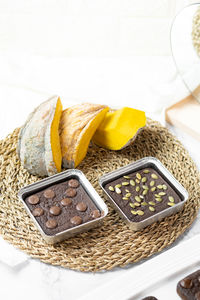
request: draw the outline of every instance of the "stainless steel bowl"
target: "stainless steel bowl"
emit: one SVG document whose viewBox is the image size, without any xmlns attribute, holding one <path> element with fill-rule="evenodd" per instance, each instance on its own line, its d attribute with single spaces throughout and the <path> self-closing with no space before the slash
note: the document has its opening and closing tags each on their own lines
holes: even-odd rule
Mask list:
<svg viewBox="0 0 200 300">
<path fill-rule="evenodd" d="M 66 239 L 82 232 L 88 231 L 90 229 L 101 225 L 103 220 L 108 213 L 108 209 L 106 205 L 95 190 L 82 172 L 75 169 L 71 169 L 52 176 L 32 184 L 24 187 L 19 191 L 18 196 L 22 202 L 27 212 L 30 216 L 36 226 L 44 239 L 47 243 L 52 244 L 62 241 Z M 80 183 L 93 202 L 101 212 L 101 217 L 74 227 L 61 232 L 54 235 L 47 235 L 43 230 L 39 224 L 36 219 L 32 214 L 29 208 L 25 202 L 25 198 L 30 195 L 36 193 L 49 187 L 55 184 L 63 182 L 68 179 L 73 178 L 71 177 L 78 179 Z"/>
</svg>

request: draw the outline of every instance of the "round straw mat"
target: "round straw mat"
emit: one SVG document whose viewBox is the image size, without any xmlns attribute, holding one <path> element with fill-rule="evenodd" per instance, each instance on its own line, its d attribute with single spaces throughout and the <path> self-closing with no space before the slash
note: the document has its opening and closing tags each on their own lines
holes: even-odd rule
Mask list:
<svg viewBox="0 0 200 300">
<path fill-rule="evenodd" d="M 82 271 L 92 271 L 109 270 L 118 266 L 124 266 L 150 256 L 168 246 L 176 240 L 192 223 L 197 215 L 200 204 L 199 200 L 200 192 L 200 175 L 195 165 L 185 149 L 177 139 L 165 128 L 155 121 L 148 120 L 147 126 L 138 136 L 132 145 L 120 151 L 109 151 L 93 145 L 89 147 L 87 156 L 78 168 L 84 172 L 86 176 L 100 195 L 104 198 L 103 194 L 98 184 L 98 178 L 104 174 L 146 156 L 155 156 L 163 163 L 189 192 L 190 197 L 182 212 L 166 218 L 159 223 L 155 223 L 139 232 L 134 232 L 130 230 L 124 222 L 113 209 L 109 205 L 109 213 L 102 226 L 55 245 L 47 245 L 43 240 L 17 197 L 18 190 L 25 185 L 32 183 L 38 180 L 37 176 L 32 176 L 21 166 L 16 152 L 16 148 L 19 129 L 17 129 L 5 139 L 0 142 L 0 186 L 1 190 L 0 211 L 0 233 L 4 239 L 33 257 L 50 264 Z"/>
</svg>

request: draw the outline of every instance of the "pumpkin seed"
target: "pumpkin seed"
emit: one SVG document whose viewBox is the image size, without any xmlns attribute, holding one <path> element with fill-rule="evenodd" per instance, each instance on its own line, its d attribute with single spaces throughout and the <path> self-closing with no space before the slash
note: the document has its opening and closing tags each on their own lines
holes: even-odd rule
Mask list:
<svg viewBox="0 0 200 300">
<path fill-rule="evenodd" d="M 154 187 L 155 181 L 151 181 L 150 184 L 151 188 L 153 185 Z"/>
<path fill-rule="evenodd" d="M 138 172 L 136 175 L 136 177 L 140 180 L 141 180 L 141 176 Z"/>
<path fill-rule="evenodd" d="M 122 185 L 125 186 L 129 185 L 129 182 L 122 182 Z"/>
<path fill-rule="evenodd" d="M 156 198 L 155 200 L 158 202 L 162 202 L 162 198 Z"/>
<path fill-rule="evenodd" d="M 149 192 L 147 191 L 149 190 L 145 189 L 142 194 L 145 195 Z"/>
<path fill-rule="evenodd" d="M 121 192 L 120 188 L 116 187 L 115 186 L 115 190 L 117 194 L 121 194 Z"/>
<path fill-rule="evenodd" d="M 138 202 L 141 202 L 141 200 L 139 196 L 135 196 L 135 200 Z"/>
<path fill-rule="evenodd" d="M 150 189 L 148 187 L 148 186 L 143 185 L 142 188 L 146 190 Z"/>
<path fill-rule="evenodd" d="M 163 189 L 166 190 L 167 190 L 167 187 L 164 183 L 163 185 Z"/>
<path fill-rule="evenodd" d="M 156 187 L 152 187 L 151 190 L 152 192 L 156 190 Z"/>
<path fill-rule="evenodd" d="M 129 198 L 125 197 L 121 198 L 124 200 L 129 200 Z"/>
<path fill-rule="evenodd" d="M 140 203 L 136 202 L 134 202 L 134 205 L 138 207 L 141 205 Z"/>
<path fill-rule="evenodd" d="M 173 203 L 174 202 L 174 198 L 171 196 L 168 197 L 169 201 Z"/>
<path fill-rule="evenodd" d="M 151 206 L 149 206 L 149 210 L 153 212 L 154 210 L 155 212 L 155 208 Z"/>
<path fill-rule="evenodd" d="M 144 183 L 148 180 L 147 179 L 146 177 L 143 177 L 141 181 Z"/>
<path fill-rule="evenodd" d="M 121 184 L 117 184 L 116 186 L 115 184 L 115 188 L 121 188 Z"/>
<path fill-rule="evenodd" d="M 145 214 L 144 213 L 142 210 L 137 210 L 137 214 L 141 216 Z"/>
<path fill-rule="evenodd" d="M 139 185 L 140 181 L 141 180 L 136 179 L 136 183 L 138 183 Z"/>
<path fill-rule="evenodd" d="M 144 199 L 144 196 L 140 195 L 138 196 L 142 199 Z"/>
<path fill-rule="evenodd" d="M 151 173 L 151 177 L 154 179 L 158 179 L 158 176 L 157 175 L 153 173 L 152 175 Z"/>
<path fill-rule="evenodd" d="M 143 172 L 143 173 L 148 174 L 150 171 L 147 169 L 146 168 Z"/>
<path fill-rule="evenodd" d="M 133 186 L 135 186 L 135 181 L 134 180 L 130 180 L 130 184 Z"/>
<path fill-rule="evenodd" d="M 133 203 L 129 203 L 130 207 L 135 208 L 135 205 Z"/>
<path fill-rule="evenodd" d="M 155 202 L 151 201 L 150 200 L 149 204 L 154 206 L 155 204 Z"/>
<path fill-rule="evenodd" d="M 131 210 L 131 212 L 133 215 L 137 215 L 137 211 Z"/>
<path fill-rule="evenodd" d="M 108 189 L 111 191 L 114 191 L 114 188 L 111 186 L 110 185 Z"/>
<path fill-rule="evenodd" d="M 131 196 L 131 193 L 128 193 L 124 196 L 128 198 Z"/>
<path fill-rule="evenodd" d="M 140 191 L 140 187 L 138 185 L 136 188 L 136 192 L 139 192 Z"/>
<path fill-rule="evenodd" d="M 157 188 L 159 189 L 163 189 L 163 186 L 162 185 L 158 185 Z"/>
<path fill-rule="evenodd" d="M 126 178 L 124 179 L 130 179 L 130 177 L 126 175 L 122 177 Z"/>
<path fill-rule="evenodd" d="M 174 206 L 176 204 L 171 202 L 170 202 L 166 203 L 169 205 L 167 206 Z"/>
<path fill-rule="evenodd" d="M 159 194 L 155 194 L 155 197 L 160 197 L 160 195 Z"/>
<path fill-rule="evenodd" d="M 162 196 L 166 195 L 166 193 L 164 192 L 160 192 L 159 195 Z"/>
<path fill-rule="evenodd" d="M 128 193 L 131 192 L 127 189 L 124 190 Z"/>
<path fill-rule="evenodd" d="M 147 202 L 145 202 L 145 201 L 140 204 L 143 206 L 149 205 L 147 203 Z"/>
</svg>

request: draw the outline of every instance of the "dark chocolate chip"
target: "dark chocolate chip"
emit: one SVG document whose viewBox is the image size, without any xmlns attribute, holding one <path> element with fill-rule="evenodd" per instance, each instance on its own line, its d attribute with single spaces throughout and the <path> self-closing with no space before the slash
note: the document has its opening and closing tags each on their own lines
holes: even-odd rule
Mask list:
<svg viewBox="0 0 200 300">
<path fill-rule="evenodd" d="M 71 181 L 70 179 L 68 183 L 69 187 L 73 188 L 77 188 L 79 185 L 79 184 L 78 180 L 74 179 L 71 179 Z"/>
<path fill-rule="evenodd" d="M 43 215 L 44 214 L 44 210 L 40 207 L 38 207 L 34 209 L 32 213 L 33 213 L 33 216 L 38 217 Z"/>
<path fill-rule="evenodd" d="M 33 205 L 38 204 L 40 201 L 39 197 L 37 195 L 33 195 L 28 198 L 28 202 Z"/>
<path fill-rule="evenodd" d="M 55 196 L 55 192 L 53 190 L 49 189 L 48 189 L 44 191 L 44 197 L 48 199 L 54 198 Z"/>
<path fill-rule="evenodd" d="M 61 200 L 61 204 L 64 206 L 68 206 L 71 205 L 72 201 L 70 198 L 65 198 Z"/>
<path fill-rule="evenodd" d="M 192 288 L 193 284 L 191 279 L 187 278 L 186 278 L 180 281 L 181 288 L 182 287 L 186 289 L 188 289 Z"/>
<path fill-rule="evenodd" d="M 57 225 L 57 221 L 53 219 L 49 219 L 46 223 L 46 227 L 50 229 L 52 229 L 56 228 L 58 224 Z"/>
<path fill-rule="evenodd" d="M 75 189 L 73 188 L 68 188 L 65 192 L 65 193 L 67 197 L 71 197 L 71 198 L 76 196 L 77 193 Z"/>
<path fill-rule="evenodd" d="M 71 218 L 70 221 L 72 224 L 76 225 L 80 225 L 82 222 L 82 218 L 78 216 L 75 216 Z"/>
<path fill-rule="evenodd" d="M 159 300 L 153 296 L 149 296 L 142 299 L 143 300 Z"/>
<path fill-rule="evenodd" d="M 77 210 L 82 212 L 86 211 L 87 207 L 87 205 L 83 202 L 79 202 L 76 206 L 76 208 Z"/>
<path fill-rule="evenodd" d="M 94 218 L 95 219 L 100 217 L 101 215 L 99 210 L 93 210 L 91 214 L 92 218 Z"/>
<path fill-rule="evenodd" d="M 61 208 L 58 206 L 53 206 L 50 208 L 50 212 L 51 214 L 56 216 L 60 214 L 61 212 Z"/>
<path fill-rule="evenodd" d="M 195 300 L 200 300 L 200 291 L 198 291 L 195 295 Z"/>
</svg>

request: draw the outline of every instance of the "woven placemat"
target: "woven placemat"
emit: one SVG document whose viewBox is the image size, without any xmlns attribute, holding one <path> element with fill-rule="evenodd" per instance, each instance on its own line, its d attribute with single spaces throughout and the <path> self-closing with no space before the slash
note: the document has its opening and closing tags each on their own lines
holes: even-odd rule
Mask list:
<svg viewBox="0 0 200 300">
<path fill-rule="evenodd" d="M 118 266 L 124 266 L 130 263 L 134 263 L 155 253 L 160 251 L 173 242 L 191 225 L 197 214 L 200 205 L 199 201 L 200 195 L 200 176 L 196 167 L 188 153 L 177 139 L 165 128 L 155 121 L 148 120 L 147 126 L 138 136 L 133 144 L 125 149 L 117 152 L 105 150 L 94 145 L 90 146 L 86 157 L 78 169 L 83 171 L 98 193 L 103 197 L 103 194 L 98 184 L 98 178 L 104 174 L 146 156 L 155 156 L 166 166 L 189 192 L 190 196 L 189 200 L 185 206 L 183 211 L 165 219 L 159 223 L 155 223 L 139 232 L 132 232 L 107 202 L 109 209 L 109 213 L 105 220 L 103 226 L 69 239 L 59 244 L 52 246 L 47 245 L 43 240 L 17 197 L 18 190 L 25 185 L 32 183 L 38 180 L 37 176 L 32 176 L 21 166 L 16 153 L 16 147 L 19 129 L 17 129 L 5 139 L 0 142 L 0 186 L 1 190 L 0 211 L 0 233 L 3 238 L 18 248 L 29 254 L 32 258 L 37 258 L 46 263 L 82 271 L 92 271 L 109 270 Z"/>
<path fill-rule="evenodd" d="M 192 39 L 193 45 L 195 49 L 197 54 L 200 56 L 200 7 L 198 6 L 197 10 L 194 15 L 192 22 Z"/>
</svg>

